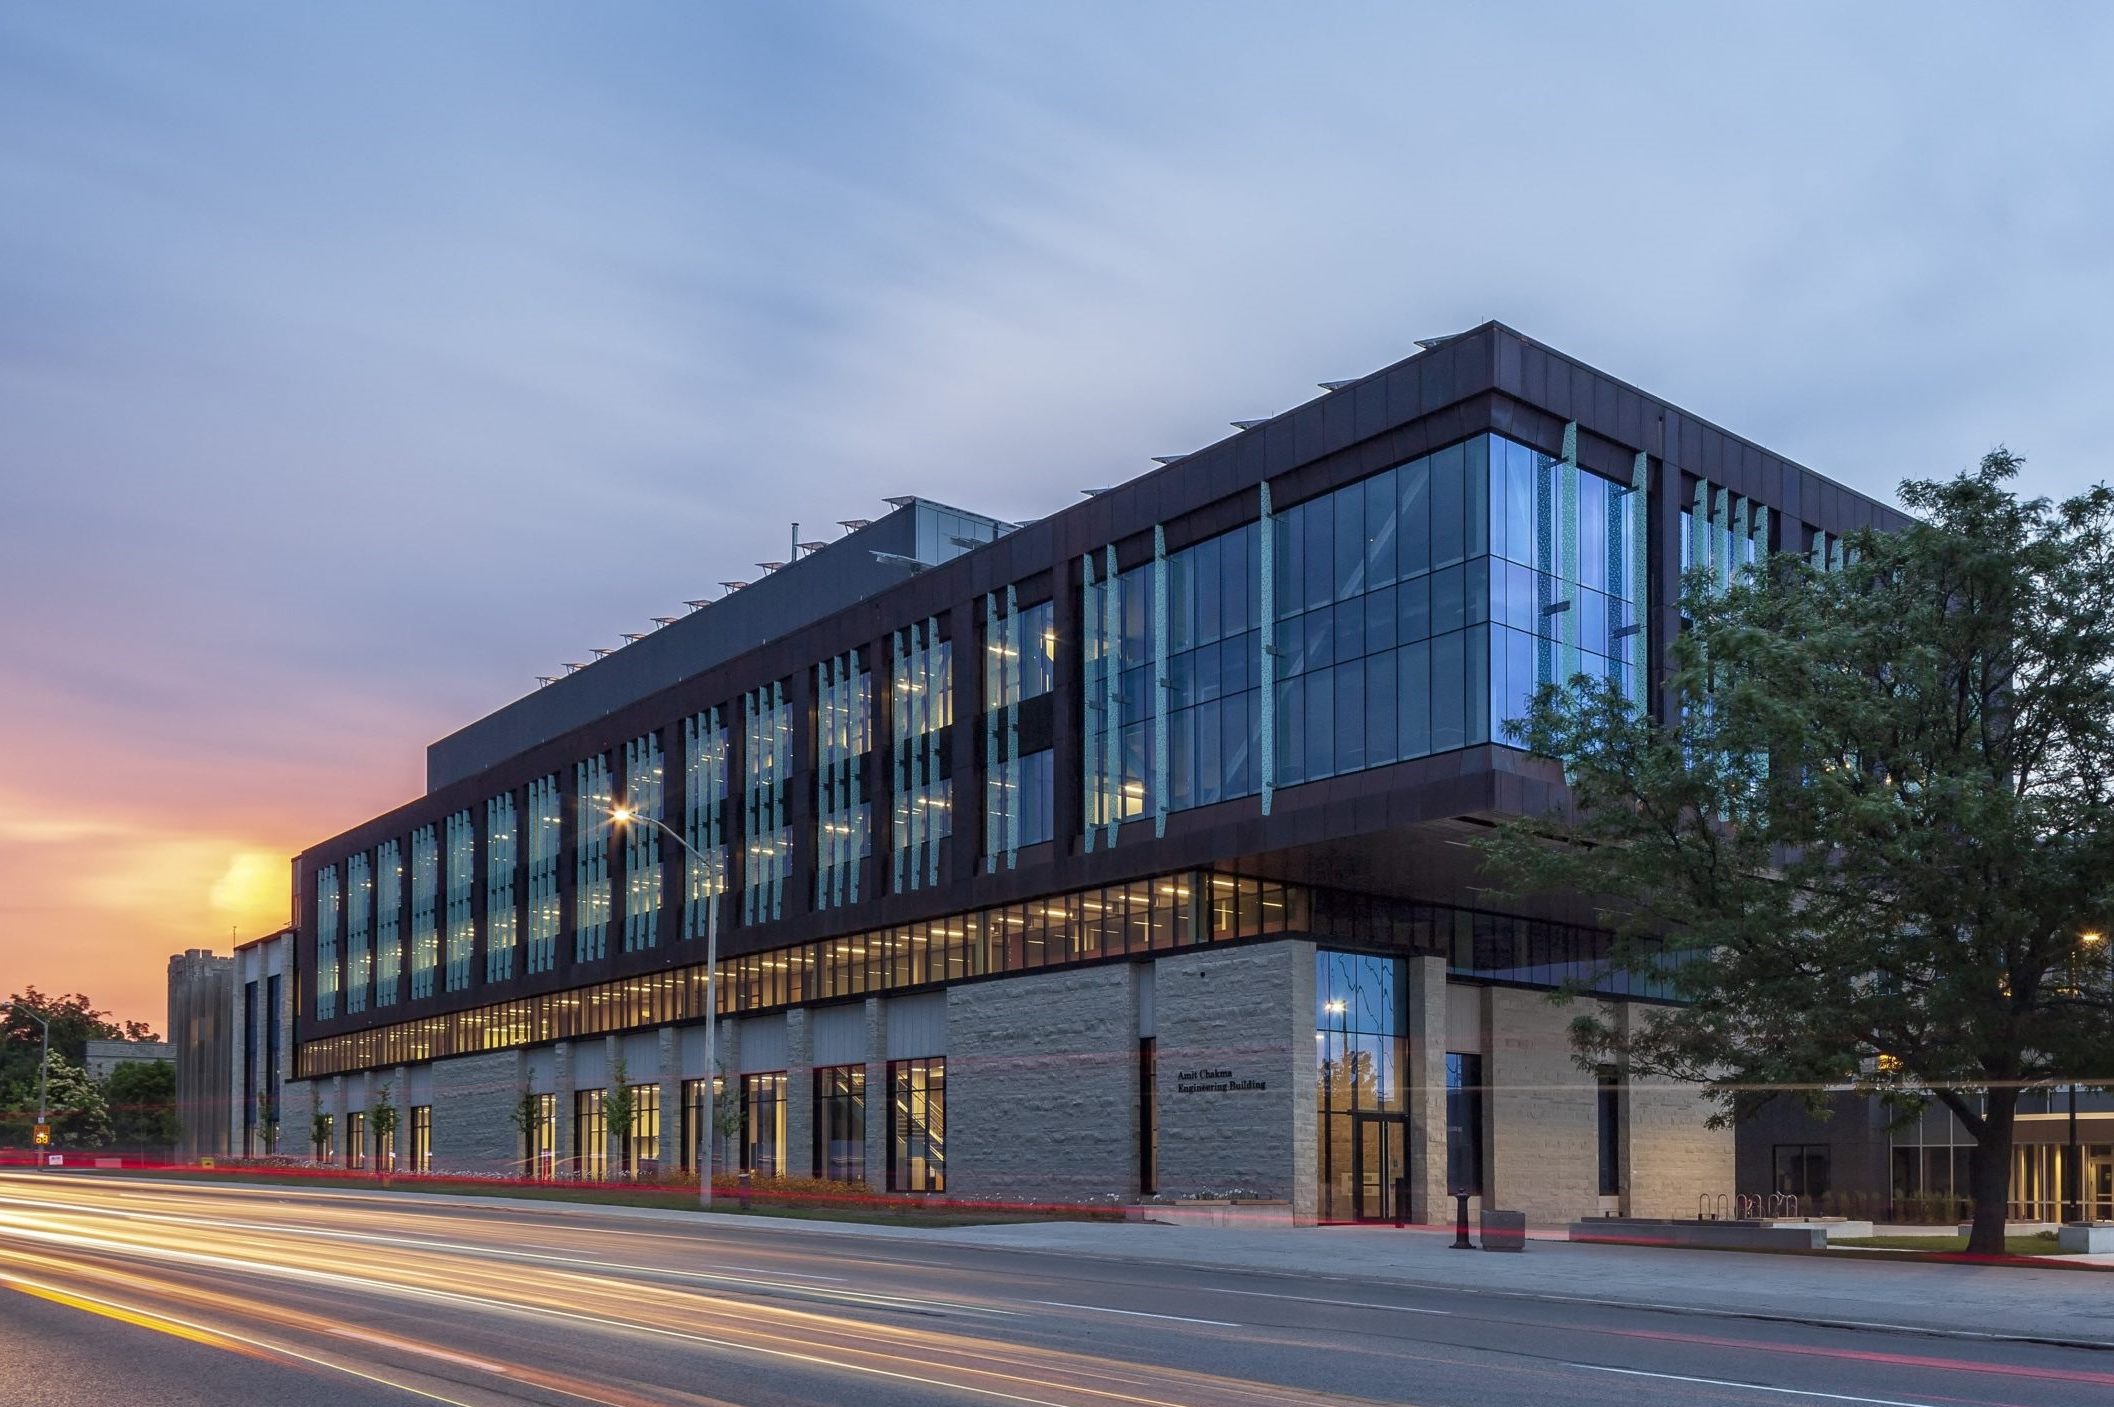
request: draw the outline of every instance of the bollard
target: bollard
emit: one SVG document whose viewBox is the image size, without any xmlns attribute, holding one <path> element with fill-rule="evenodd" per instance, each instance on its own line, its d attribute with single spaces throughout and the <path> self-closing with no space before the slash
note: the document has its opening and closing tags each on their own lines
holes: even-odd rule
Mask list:
<svg viewBox="0 0 2114 1407">
<path fill-rule="evenodd" d="M 1451 1247 L 1455 1249 L 1475 1249 L 1469 1237 L 1468 1193 L 1463 1192 L 1455 1193 L 1457 1204 L 1456 1238 Z"/>
</svg>

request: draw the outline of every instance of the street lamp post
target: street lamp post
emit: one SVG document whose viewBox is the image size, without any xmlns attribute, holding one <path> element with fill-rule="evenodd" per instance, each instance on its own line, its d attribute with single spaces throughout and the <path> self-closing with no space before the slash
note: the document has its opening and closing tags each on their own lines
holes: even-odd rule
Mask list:
<svg viewBox="0 0 2114 1407">
<path fill-rule="evenodd" d="M 17 1000 L 11 1004 L 13 1008 L 38 1023 L 42 1031 L 43 1042 L 39 1074 L 39 1110 L 37 1124 L 48 1125 L 47 1087 L 50 1046 L 49 1020 Z M 46 1166 L 45 1155 L 39 1151 L 37 1160 L 40 1167 Z"/>
<path fill-rule="evenodd" d="M 2061 1219 L 2066 1222 L 2086 1221 L 2083 1208 L 2083 1172 L 2077 1118 L 2077 1087 L 2074 1077 L 2067 1087 L 2068 1111 L 2062 1198 Z M 2099 932 L 2084 932 L 2079 935 L 2079 942 L 2085 948 L 2095 948 L 2104 938 Z M 2076 965 L 2073 960 L 2072 987 L 2081 994 L 2081 985 Z"/>
<path fill-rule="evenodd" d="M 706 971 L 705 1075 L 702 1117 L 697 1152 L 700 1181 L 699 1206 L 708 1210 L 712 1205 L 713 1148 L 716 1131 L 716 1103 L 717 945 L 722 884 L 716 884 L 706 911 L 707 952 Z M 715 882 L 721 879 L 718 868 L 674 829 L 655 817 L 645 816 L 632 807 L 617 807 L 609 813 L 614 823 L 643 822 L 657 827 L 700 864 Z"/>
</svg>

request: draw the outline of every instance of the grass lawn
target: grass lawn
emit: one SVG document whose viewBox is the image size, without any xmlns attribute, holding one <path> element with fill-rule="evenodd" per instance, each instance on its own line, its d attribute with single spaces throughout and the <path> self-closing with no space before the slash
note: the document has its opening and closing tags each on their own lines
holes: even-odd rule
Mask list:
<svg viewBox="0 0 2114 1407">
<path fill-rule="evenodd" d="M 1899 1235 L 1831 1239 L 1829 1246 L 1917 1251 L 1941 1254 L 1963 1254 L 1967 1249 L 1967 1236 L 1960 1234 L 1938 1236 Z M 2006 1237 L 2005 1254 L 2015 1256 L 2035 1256 L 2060 1254 L 2054 1233 L 2040 1233 L 2035 1235 Z"/>
<path fill-rule="evenodd" d="M 339 1190 L 343 1189 L 455 1196 L 480 1196 L 699 1211 L 693 1190 L 649 1187 L 581 1186 L 394 1176 L 385 1181 L 373 1177 L 174 1168 L 83 1172 L 76 1175 Z M 735 1195 L 717 1191 L 710 1213 L 932 1228 L 1061 1220 L 1122 1220 L 1118 1214 L 1060 1207 L 1013 1209 L 999 1207 L 932 1205 L 909 1206 L 876 1198 L 873 1205 L 753 1198 L 750 1210 L 743 1212 Z"/>
</svg>

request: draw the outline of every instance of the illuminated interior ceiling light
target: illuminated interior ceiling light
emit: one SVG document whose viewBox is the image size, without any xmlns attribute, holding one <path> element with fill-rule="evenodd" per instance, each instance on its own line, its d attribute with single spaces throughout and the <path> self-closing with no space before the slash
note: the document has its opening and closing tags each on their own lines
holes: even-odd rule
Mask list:
<svg viewBox="0 0 2114 1407">
<path fill-rule="evenodd" d="M 1336 380 L 1317 383 L 1320 388 L 1326 391 L 1333 392 L 1338 391 L 1349 385 L 1354 384 L 1354 380 Z"/>
</svg>

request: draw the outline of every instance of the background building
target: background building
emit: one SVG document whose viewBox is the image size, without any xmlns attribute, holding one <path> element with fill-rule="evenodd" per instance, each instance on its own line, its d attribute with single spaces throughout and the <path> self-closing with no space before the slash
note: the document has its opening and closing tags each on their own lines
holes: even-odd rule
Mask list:
<svg viewBox="0 0 2114 1407">
<path fill-rule="evenodd" d="M 90 1079 L 100 1082 L 108 1079 L 119 1066 L 132 1063 L 148 1063 L 172 1060 L 173 1054 L 171 1042 L 115 1039 L 111 1040 L 88 1040 L 85 1046 L 84 1069 Z"/>
<path fill-rule="evenodd" d="M 176 1153 L 184 1161 L 227 1156 L 232 1113 L 231 1077 L 233 1046 L 230 1018 L 233 960 L 198 948 L 170 956 L 168 967 L 168 1041 L 175 1066 L 177 1111 L 181 1132 Z"/>
<path fill-rule="evenodd" d="M 294 932 L 291 928 L 238 945 L 231 957 L 227 1013 L 232 1040 L 226 1087 L 228 1094 L 228 1146 L 231 1153 L 245 1157 L 287 1153 L 306 1156 L 311 1152 L 306 1109 L 290 1115 L 284 1103 L 284 1088 L 291 1071 L 294 1006 Z"/>
<path fill-rule="evenodd" d="M 1486 324 L 1037 522 L 1017 526 L 910 498 L 827 544 L 792 541 L 766 574 L 433 745 L 426 795 L 308 849 L 295 862 L 298 1098 L 342 1132 L 386 1099 L 400 1114 L 408 1165 L 602 1175 L 692 1163 L 705 1079 L 725 1078 L 728 1153 L 755 1173 L 813 1173 L 895 1190 L 1030 1200 L 1250 1194 L 1286 1201 L 1303 1220 L 1432 1215 L 1455 1186 L 1540 1217 L 1683 1210 L 1734 1185 L 1732 1137 L 1706 1130 L 1696 1090 L 1575 1067 L 1549 988 L 1583 977 L 1624 1021 L 1665 994 L 1657 982 L 1599 975 L 1610 941 L 1583 895 L 1494 904 L 1468 840 L 1495 821 L 1557 803 L 1561 776 L 1504 740 L 1537 685 L 1598 673 L 1654 709 L 1683 568 L 1731 573 L 1770 549 L 1839 564 L 1843 533 L 1900 522 L 1887 508 L 1496 324 Z M 703 1061 L 704 939 L 720 938 L 718 1069 Z M 618 802 L 682 836 L 695 856 L 651 824 L 614 825 Z M 619 1132 L 603 1096 L 622 1088 L 636 1116 Z"/>
</svg>

